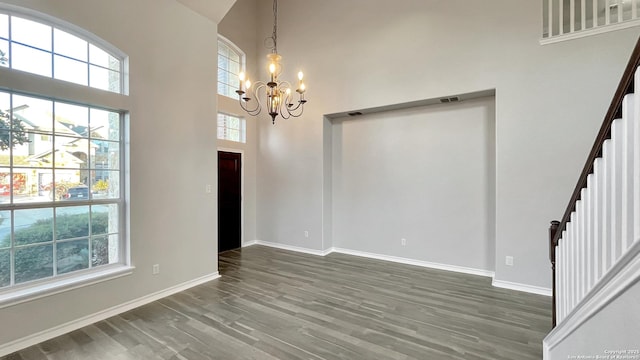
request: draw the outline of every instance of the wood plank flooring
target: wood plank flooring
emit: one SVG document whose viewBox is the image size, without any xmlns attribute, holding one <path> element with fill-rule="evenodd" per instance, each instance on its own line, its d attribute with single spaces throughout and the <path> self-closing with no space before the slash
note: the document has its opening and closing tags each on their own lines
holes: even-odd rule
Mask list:
<svg viewBox="0 0 640 360">
<path fill-rule="evenodd" d="M 1 360 L 72 359 L 103 359 L 110 360 L 139 359 L 265 359 L 466 359 L 514 360 L 512 359 L 542 359 L 542 339 L 551 329 L 551 300 L 547 297 L 494 288 L 489 278 L 429 269 L 333 253 L 324 257 L 302 254 L 260 246 L 251 247 L 220 254 L 221 278 L 4 357 Z"/>
</svg>

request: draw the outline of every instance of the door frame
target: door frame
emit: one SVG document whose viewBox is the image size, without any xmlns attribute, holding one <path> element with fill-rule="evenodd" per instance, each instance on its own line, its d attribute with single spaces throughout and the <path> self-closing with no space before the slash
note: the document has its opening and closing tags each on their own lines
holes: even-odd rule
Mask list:
<svg viewBox="0 0 640 360">
<path fill-rule="evenodd" d="M 244 240 L 245 235 L 244 228 L 244 218 L 245 214 L 244 207 L 244 190 L 245 178 L 244 180 L 245 173 L 244 169 L 245 157 L 245 151 L 241 149 L 222 147 L 218 146 L 216 152 L 216 157 L 217 173 L 219 170 L 219 166 L 217 162 L 218 158 L 218 152 L 228 152 L 233 153 L 240 154 L 241 165 L 240 170 L 241 175 L 240 178 L 240 197 L 241 195 L 240 204 L 240 248 L 244 247 Z M 216 201 L 217 211 L 219 211 L 219 200 L 218 195 L 219 183 L 217 183 L 216 196 Z M 221 224 L 217 224 L 218 229 Z"/>
</svg>

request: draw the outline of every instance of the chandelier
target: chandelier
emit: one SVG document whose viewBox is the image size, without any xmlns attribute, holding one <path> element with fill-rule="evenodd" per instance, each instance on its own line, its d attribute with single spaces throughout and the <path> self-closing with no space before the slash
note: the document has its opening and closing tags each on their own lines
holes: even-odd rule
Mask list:
<svg viewBox="0 0 640 360">
<path fill-rule="evenodd" d="M 244 72 L 239 73 L 240 86 L 236 91 L 241 108 L 252 116 L 259 115 L 264 105 L 272 119 L 272 123 L 275 124 L 275 118 L 279 115 L 284 119 L 288 119 L 291 117 L 299 117 L 303 113 L 304 105 L 307 101 L 305 98 L 305 92 L 306 88 L 303 80 L 304 75 L 301 70 L 298 74 L 297 88 L 294 90 L 297 94 L 297 102 L 294 97 L 292 84 L 286 81 L 279 81 L 279 77 L 282 71 L 281 61 L 282 57 L 277 53 L 277 0 L 274 0 L 273 5 L 274 24 L 272 36 L 265 39 L 265 46 L 272 51 L 267 55 L 268 63 L 268 68 L 270 80 L 266 83 L 261 81 L 256 82 L 253 87 L 250 80 L 246 77 Z M 265 95 L 264 99 L 259 98 L 261 94 Z M 255 98 L 255 103 L 251 102 Z"/>
</svg>

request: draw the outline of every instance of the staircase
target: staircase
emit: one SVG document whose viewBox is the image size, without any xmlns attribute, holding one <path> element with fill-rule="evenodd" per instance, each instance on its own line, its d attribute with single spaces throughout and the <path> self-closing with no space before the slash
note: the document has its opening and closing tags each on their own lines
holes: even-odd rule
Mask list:
<svg viewBox="0 0 640 360">
<path fill-rule="evenodd" d="M 640 91 L 636 91 L 634 84 L 640 89 L 640 38 L 628 64 L 564 215 L 561 221 L 552 221 L 550 229 L 550 257 L 553 273 L 554 330 L 544 339 L 544 359 L 597 358 L 604 359 L 616 355 L 629 355 L 633 359 L 640 359 L 640 271 Z"/>
</svg>

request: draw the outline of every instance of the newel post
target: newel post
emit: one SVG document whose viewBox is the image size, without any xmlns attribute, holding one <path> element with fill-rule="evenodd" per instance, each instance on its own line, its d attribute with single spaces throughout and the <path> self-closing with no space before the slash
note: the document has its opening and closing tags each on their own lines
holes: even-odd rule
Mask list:
<svg viewBox="0 0 640 360">
<path fill-rule="evenodd" d="M 549 254 L 551 263 L 552 275 L 552 326 L 555 327 L 556 325 L 556 259 L 556 248 L 558 244 L 555 240 L 555 237 L 560 224 L 560 221 L 553 220 L 549 228 Z"/>
</svg>

